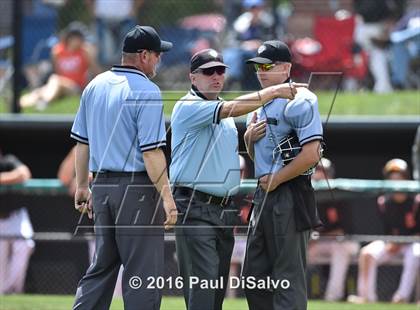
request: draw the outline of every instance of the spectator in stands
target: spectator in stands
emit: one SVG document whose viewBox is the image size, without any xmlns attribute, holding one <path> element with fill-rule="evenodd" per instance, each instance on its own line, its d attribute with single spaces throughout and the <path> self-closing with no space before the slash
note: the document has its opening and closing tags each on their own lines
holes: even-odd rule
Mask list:
<svg viewBox="0 0 420 310">
<path fill-rule="evenodd" d="M 392 81 L 395 88 L 402 89 L 408 88 L 410 85 L 410 67 L 412 60 L 420 59 L 420 9 L 411 11 L 402 17 L 398 22 L 391 33 L 390 38 L 392 43 L 391 48 L 392 55 L 391 60 Z M 417 83 L 419 83 L 419 77 L 417 77 Z"/>
<path fill-rule="evenodd" d="M 32 239 L 33 235 L 33 230 L 27 210 L 24 208 L 12 209 L 11 210 L 6 201 L 0 203 L 0 295 L 6 294 L 23 293 L 26 274 L 30 257 L 34 250 L 35 244 Z M 31 173 L 28 167 L 13 155 L 7 155 L 3 156 L 0 151 L 0 186 L 7 185 L 21 184 L 31 178 Z"/>
<path fill-rule="evenodd" d="M 420 265 L 420 243 L 402 243 L 388 242 L 381 240 L 377 240 L 363 247 L 359 259 L 359 263 L 358 282 L 357 286 L 358 296 L 350 295 L 348 301 L 355 303 L 375 302 L 377 300 L 376 289 L 377 269 L 379 264 L 383 263 L 398 255 L 403 254 L 403 269 L 398 289 L 393 295 L 392 302 L 396 303 L 409 302 L 410 297 L 413 289 Z M 406 193 L 397 192 L 383 195 L 378 198 L 378 204 L 379 210 L 383 218 L 386 235 L 411 235 L 420 233 L 420 224 L 415 222 L 419 220 L 419 195 L 416 199 L 411 195 Z M 392 159 L 386 163 L 383 172 L 385 179 L 390 180 L 408 180 L 409 176 L 408 165 L 403 159 Z"/>
<path fill-rule="evenodd" d="M 380 93 L 386 93 L 392 91 L 392 89 L 388 67 L 388 61 L 387 57 L 388 51 L 390 30 L 395 22 L 402 14 L 405 2 L 404 0 L 354 0 L 354 8 L 358 16 L 356 20 L 355 40 L 362 48 L 368 52 L 369 58 L 369 67 L 374 79 L 374 91 Z"/>
<path fill-rule="evenodd" d="M 308 262 L 314 261 L 320 257 L 326 256 L 330 262 L 330 268 L 329 277 L 326 289 L 325 298 L 328 301 L 337 301 L 342 299 L 344 295 L 345 280 L 348 268 L 351 262 L 351 258 L 357 254 L 359 247 L 359 243 L 347 240 L 338 241 L 337 238 L 343 237 L 346 232 L 344 222 L 344 207 L 339 201 L 331 201 L 323 203 L 317 203 L 323 227 L 319 229 L 321 237 L 320 240 L 310 242 L 308 250 Z M 318 164 L 314 173 L 311 178 L 316 181 L 335 178 L 335 170 L 331 161 L 326 158 L 322 158 Z"/>
<path fill-rule="evenodd" d="M 57 175 L 58 179 L 62 182 L 62 184 L 68 188 L 68 193 L 70 197 L 74 197 L 76 189 L 75 159 L 76 147 L 73 147 L 66 156 L 60 165 Z M 121 266 L 119 273 L 116 284 L 114 292 L 114 296 L 122 297 L 122 272 L 123 268 Z M 95 244 L 94 240 L 89 240 L 88 244 L 89 250 L 89 256 L 91 262 L 94 256 L 95 250 Z M 91 173 L 89 175 L 90 182 L 93 178 Z"/>
<path fill-rule="evenodd" d="M 98 51 L 100 49 L 99 58 L 100 65 L 107 67 L 114 64 L 119 63 L 121 55 L 120 53 L 122 44 L 125 34 L 137 24 L 137 15 L 141 6 L 142 6 L 145 0 L 85 0 L 89 10 L 95 19 Z"/>
<path fill-rule="evenodd" d="M 55 45 L 52 51 L 52 59 L 54 67 L 54 72 L 49 78 L 46 84 L 21 97 L 20 102 L 20 106 L 25 107 L 35 106 L 40 110 L 45 109 L 48 104 L 54 100 L 66 95 L 80 94 L 82 90 L 88 82 L 89 69 L 93 70 L 95 74 L 99 72 L 93 58 L 93 51 L 91 46 L 85 42 L 85 32 L 83 27 L 79 22 L 74 22 L 69 25 L 64 34 L 62 41 Z"/>
<path fill-rule="evenodd" d="M 262 42 L 271 38 L 271 28 L 274 22 L 273 16 L 264 10 L 265 4 L 265 0 L 242 0 L 242 6 L 246 11 L 238 17 L 233 24 L 233 28 L 228 36 L 227 41 L 228 48 L 223 51 L 223 55 L 225 62 L 229 67 L 227 74 L 227 82 L 230 86 L 234 82 L 240 82 L 242 89 L 249 90 L 254 90 L 259 88 L 259 84 L 255 74 L 246 74 L 245 71 L 248 68 L 244 60 L 254 57 L 257 49 L 262 43 Z"/>
</svg>

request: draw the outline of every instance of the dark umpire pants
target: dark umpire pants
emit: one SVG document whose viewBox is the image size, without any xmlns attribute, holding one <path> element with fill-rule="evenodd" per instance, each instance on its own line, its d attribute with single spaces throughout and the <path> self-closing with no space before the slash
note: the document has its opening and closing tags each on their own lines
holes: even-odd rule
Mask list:
<svg viewBox="0 0 420 310">
<path fill-rule="evenodd" d="M 246 254 L 243 269 L 242 276 L 263 279 L 269 278 L 275 280 L 283 281 L 281 286 L 277 288 L 263 289 L 251 289 L 245 288 L 245 293 L 250 310 L 307 310 L 306 265 L 306 250 L 310 234 L 309 230 L 298 232 L 296 226 L 293 195 L 289 183 L 281 185 L 275 190 L 267 194 L 259 186 L 254 197 L 254 207 L 249 227 Z"/>
<path fill-rule="evenodd" d="M 230 262 L 234 243 L 233 230 L 232 224 L 237 216 L 237 212 L 233 208 L 192 200 L 190 205 L 190 197 L 185 196 L 178 194 L 175 190 L 175 196 L 178 212 L 180 213 L 175 231 L 176 235 L 176 246 L 180 275 L 183 279 L 184 283 L 183 291 L 187 310 L 221 310 L 225 294 L 229 274 Z M 205 288 L 190 282 L 194 278 L 207 283 L 214 283 L 213 287 Z"/>
<path fill-rule="evenodd" d="M 146 173 L 127 174 L 123 173 L 99 173 L 96 178 L 92 187 L 96 247 L 93 261 L 86 273 L 79 283 L 76 294 L 76 299 L 73 309 L 100 310 L 109 309 L 121 263 L 124 268 L 123 272 L 122 285 L 124 308 L 128 310 L 136 309 L 155 310 L 160 309 L 161 293 L 158 289 L 145 289 L 147 276 L 156 277 L 163 276 L 164 257 L 163 250 L 164 246 L 163 215 L 162 207 L 159 203 L 159 195 L 150 181 Z M 137 281 L 129 282 L 133 276 L 141 278 L 143 285 L 136 290 Z"/>
</svg>

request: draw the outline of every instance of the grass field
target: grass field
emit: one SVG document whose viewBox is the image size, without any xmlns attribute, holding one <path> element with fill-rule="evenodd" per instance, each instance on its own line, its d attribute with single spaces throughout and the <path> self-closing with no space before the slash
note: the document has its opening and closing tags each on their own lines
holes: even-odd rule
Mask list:
<svg viewBox="0 0 420 310">
<path fill-rule="evenodd" d="M 402 91 L 381 95 L 370 92 L 363 92 L 351 93 L 341 92 L 337 95 L 331 115 L 420 115 L 420 93 L 415 91 Z M 51 104 L 46 110 L 41 112 L 37 111 L 33 108 L 25 109 L 24 113 L 73 114 L 76 113 L 79 103 L 79 97 L 67 97 Z M 177 92 L 171 91 L 165 91 L 163 95 L 165 115 L 170 115 L 176 101 L 186 93 L 186 91 Z M 327 115 L 331 105 L 334 96 L 334 92 L 317 92 L 319 100 L 319 109 L 322 115 Z M 241 94 L 237 92 L 221 94 L 226 99 L 233 98 Z M 6 113 L 7 109 L 4 102 L 0 101 L 0 113 Z"/>
<path fill-rule="evenodd" d="M 43 295 L 12 295 L 10 296 L 4 296 L 0 297 L 0 310 L 66 310 L 70 309 L 74 300 L 73 296 Z M 319 301 L 311 301 L 308 306 L 308 310 L 393 310 L 419 310 L 420 308 L 413 304 L 409 305 L 399 305 L 380 303 L 360 305 L 356 305 L 345 303 L 330 303 Z M 181 310 L 185 309 L 183 299 L 178 297 L 164 297 L 162 301 L 161 310 Z M 223 310 L 244 310 L 248 309 L 245 299 L 225 299 Z M 122 300 L 119 298 L 112 303 L 111 310 L 122 310 L 123 308 Z"/>
</svg>

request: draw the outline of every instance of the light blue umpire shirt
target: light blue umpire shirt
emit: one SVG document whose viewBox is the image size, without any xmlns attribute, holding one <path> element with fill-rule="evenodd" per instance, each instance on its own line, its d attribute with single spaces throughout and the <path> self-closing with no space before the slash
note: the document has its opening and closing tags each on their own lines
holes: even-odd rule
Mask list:
<svg viewBox="0 0 420 310">
<path fill-rule="evenodd" d="M 89 167 L 90 171 L 142 172 L 146 170 L 143 158 L 143 152 L 165 146 L 166 142 L 166 132 L 161 93 L 159 87 L 149 80 L 144 73 L 131 66 L 113 66 L 112 69 L 99 75 L 90 82 L 82 93 L 80 105 L 71 130 L 71 137 L 80 142 L 89 145 L 90 153 Z"/>
<path fill-rule="evenodd" d="M 194 86 L 188 94 L 179 100 L 174 107 L 171 119 L 172 141 L 171 139 L 172 159 L 170 170 L 170 181 L 176 186 L 185 186 L 213 195 L 221 197 L 233 195 L 237 193 L 240 183 L 238 144 L 237 130 L 233 118 L 218 119 L 223 100 L 207 100 Z"/>
<path fill-rule="evenodd" d="M 279 152 L 275 151 L 276 147 L 283 138 L 294 131 L 297 136 L 301 146 L 311 141 L 323 139 L 322 121 L 321 121 L 318 109 L 318 101 L 315 94 L 305 88 L 299 88 L 294 100 L 290 100 L 278 98 L 267 103 L 262 107 L 257 110 L 257 121 L 263 120 L 267 120 L 266 133 L 263 137 L 254 144 L 254 155 L 255 177 L 259 178 L 265 175 L 277 172 L 284 166 Z M 249 125 L 253 113 L 248 114 L 247 125 Z"/>
</svg>

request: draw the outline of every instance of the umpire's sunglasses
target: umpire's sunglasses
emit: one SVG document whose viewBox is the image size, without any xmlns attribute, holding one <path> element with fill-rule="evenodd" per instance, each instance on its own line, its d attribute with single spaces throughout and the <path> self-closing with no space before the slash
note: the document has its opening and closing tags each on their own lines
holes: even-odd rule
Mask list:
<svg viewBox="0 0 420 310">
<path fill-rule="evenodd" d="M 193 73 L 201 73 L 204 75 L 208 76 L 212 76 L 215 72 L 219 75 L 221 75 L 225 73 L 226 69 L 226 67 L 220 66 L 215 66 L 217 67 L 212 67 L 208 68 L 200 69 L 195 70 Z"/>
<path fill-rule="evenodd" d="M 254 65 L 255 71 L 262 71 L 264 72 L 269 71 L 275 67 L 277 65 L 273 63 L 269 64 L 259 64 L 255 63 Z"/>
</svg>

